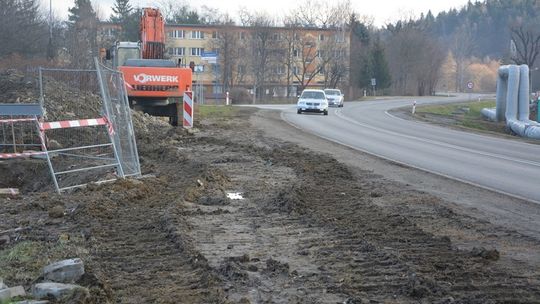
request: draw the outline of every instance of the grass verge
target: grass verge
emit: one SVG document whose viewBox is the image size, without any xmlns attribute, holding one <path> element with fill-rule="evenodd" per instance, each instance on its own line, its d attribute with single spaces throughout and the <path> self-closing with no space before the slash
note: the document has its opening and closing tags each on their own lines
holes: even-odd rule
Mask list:
<svg viewBox="0 0 540 304">
<path fill-rule="evenodd" d="M 484 108 L 491 108 L 495 107 L 495 101 L 489 100 L 483 100 L 479 101 L 453 104 L 419 106 L 416 110 L 416 116 L 428 121 L 445 125 L 450 125 L 472 129 L 495 132 L 503 134 L 508 134 L 504 123 L 500 123 L 489 121 L 482 116 L 481 111 Z"/>
</svg>

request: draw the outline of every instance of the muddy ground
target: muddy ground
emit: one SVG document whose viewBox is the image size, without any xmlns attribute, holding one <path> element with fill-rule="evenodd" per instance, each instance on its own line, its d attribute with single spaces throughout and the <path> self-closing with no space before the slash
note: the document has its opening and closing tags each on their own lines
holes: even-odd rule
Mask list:
<svg viewBox="0 0 540 304">
<path fill-rule="evenodd" d="M 18 198 L 0 198 L 0 232 L 19 227 L 24 229 L 3 234 L 11 236 L 9 242 L 0 245 L 0 275 L 9 286 L 21 284 L 28 289 L 39 276 L 39 269 L 50 262 L 62 258 L 81 257 L 88 272 L 78 283 L 88 288 L 86 293 L 70 295 L 63 303 L 536 303 L 540 302 L 539 239 L 460 212 L 436 196 L 417 189 L 412 185 L 389 180 L 373 171 L 351 167 L 328 154 L 321 154 L 287 141 L 265 135 L 267 131 L 280 122 L 266 114 L 242 107 L 232 119 L 209 118 L 198 125 L 198 133 L 171 128 L 160 121 L 149 119 L 135 129 L 145 178 L 98 185 L 63 195 L 40 191 L 46 188 L 47 175 L 15 172 L 16 178 L 9 172 L 22 166 L 33 168 L 40 165 L 2 162 L 1 179 L 14 181 L 26 193 Z M 253 116 L 267 123 L 254 126 Z"/>
</svg>

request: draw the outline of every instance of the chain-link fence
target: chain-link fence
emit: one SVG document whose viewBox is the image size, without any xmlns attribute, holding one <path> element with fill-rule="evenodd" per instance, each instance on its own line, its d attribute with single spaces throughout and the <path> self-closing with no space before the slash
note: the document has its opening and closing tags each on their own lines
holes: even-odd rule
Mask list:
<svg viewBox="0 0 540 304">
<path fill-rule="evenodd" d="M 97 70 L 39 69 L 40 101 L 45 113 L 45 122 L 41 124 L 41 129 L 46 139 L 48 150 L 47 157 L 55 185 L 58 191 L 79 187 L 91 182 L 101 182 L 113 180 L 120 177 L 141 175 L 131 119 L 131 115 L 123 82 L 117 72 L 111 70 L 104 78 L 100 66 Z"/>
<path fill-rule="evenodd" d="M 30 152 L 41 151 L 41 143 L 37 126 L 38 121 L 36 116 L 8 115 L 0 115 L 0 154 L 16 154 Z"/>
<path fill-rule="evenodd" d="M 98 78 L 101 84 L 101 93 L 103 97 L 105 114 L 111 124 L 113 141 L 118 154 L 118 158 L 120 163 L 122 172 L 124 176 L 137 176 L 141 174 L 139 159 L 135 140 L 135 136 L 126 88 L 122 72 L 112 70 L 101 64 L 96 60 L 96 65 Z"/>
</svg>

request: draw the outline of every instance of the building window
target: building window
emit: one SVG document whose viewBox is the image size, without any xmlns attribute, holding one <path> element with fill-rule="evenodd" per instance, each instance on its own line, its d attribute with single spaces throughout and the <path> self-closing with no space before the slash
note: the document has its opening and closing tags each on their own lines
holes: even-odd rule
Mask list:
<svg viewBox="0 0 540 304">
<path fill-rule="evenodd" d="M 277 41 L 281 40 L 281 34 L 279 33 L 275 33 L 272 35 L 272 39 L 274 40 L 278 40 Z"/>
<path fill-rule="evenodd" d="M 299 57 L 299 50 L 297 49 L 293 49 L 293 57 Z"/>
<path fill-rule="evenodd" d="M 185 38 L 185 31 L 183 30 L 174 30 L 169 32 L 169 36 L 170 38 L 183 39 Z"/>
<path fill-rule="evenodd" d="M 244 65 L 239 65 L 238 68 L 238 72 L 241 74 L 245 74 L 246 72 L 246 66 Z"/>
<path fill-rule="evenodd" d="M 285 69 L 284 66 L 280 65 L 278 66 L 276 66 L 274 70 L 275 72 L 275 74 L 279 75 L 283 75 L 285 73 Z"/>
<path fill-rule="evenodd" d="M 298 33 L 294 33 L 294 35 L 293 39 L 296 41 L 300 40 L 300 37 Z"/>
<path fill-rule="evenodd" d="M 297 66 L 293 66 L 293 74 L 297 75 L 300 74 L 300 70 Z"/>
<path fill-rule="evenodd" d="M 345 41 L 345 34 L 342 32 L 335 34 L 335 42 L 341 43 Z"/>
<path fill-rule="evenodd" d="M 201 56 L 204 51 L 204 48 L 191 48 L 191 53 L 190 51 L 191 56 Z"/>
<path fill-rule="evenodd" d="M 183 47 L 175 47 L 177 48 L 172 47 L 174 48 L 169 48 L 169 52 L 168 50 L 169 55 L 176 56 L 185 56 L 185 48 Z"/>
<path fill-rule="evenodd" d="M 204 39 L 204 32 L 200 31 L 192 31 L 191 34 L 191 38 L 194 39 Z"/>
<path fill-rule="evenodd" d="M 319 41 L 324 41 L 325 37 L 323 34 L 320 34 L 319 37 Z"/>
<path fill-rule="evenodd" d="M 212 33 L 212 37 L 213 39 L 217 39 L 218 37 L 218 32 L 217 31 L 213 31 Z"/>
<path fill-rule="evenodd" d="M 239 35 L 240 35 L 240 39 L 244 40 L 246 37 L 246 36 L 245 32 L 240 32 Z"/>
<path fill-rule="evenodd" d="M 317 53 L 317 57 L 322 58 L 325 56 L 325 51 L 323 50 L 318 50 Z"/>
</svg>

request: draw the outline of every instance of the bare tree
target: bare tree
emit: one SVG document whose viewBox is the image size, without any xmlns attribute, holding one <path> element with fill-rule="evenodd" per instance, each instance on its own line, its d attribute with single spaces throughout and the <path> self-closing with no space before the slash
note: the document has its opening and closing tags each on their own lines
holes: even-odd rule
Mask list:
<svg viewBox="0 0 540 304">
<path fill-rule="evenodd" d="M 540 33 L 535 32 L 531 29 L 525 29 L 523 25 L 521 25 L 518 27 L 511 28 L 511 36 L 516 48 L 515 49 L 516 53 L 511 59 L 517 64 L 526 64 L 531 67 L 533 66 L 540 52 Z"/>
<path fill-rule="evenodd" d="M 227 91 L 234 87 L 236 83 L 238 72 L 237 70 L 240 62 L 240 51 L 239 33 L 233 29 L 233 25 L 223 25 L 218 33 L 216 38 L 210 44 L 211 48 L 218 50 L 219 56 L 220 76 L 223 89 Z"/>
<path fill-rule="evenodd" d="M 337 2 L 331 2 L 319 0 L 305 0 L 304 2 L 300 3 L 296 9 L 294 9 L 292 13 L 301 24 L 306 27 L 313 27 L 332 28 L 341 27 L 350 20 L 351 15 L 353 11 L 351 1 L 349 0 L 344 0 Z"/>
<path fill-rule="evenodd" d="M 273 38 L 276 33 L 275 29 L 276 23 L 270 16 L 263 14 L 253 14 L 245 11 L 241 13 L 241 22 L 246 26 L 250 27 L 249 47 L 250 59 L 249 68 L 256 96 L 261 97 L 268 80 L 272 77 L 271 68 L 278 62 L 277 57 L 279 46 L 278 39 Z"/>
<path fill-rule="evenodd" d="M 455 78 L 456 87 L 455 89 L 457 93 L 463 91 L 464 80 L 464 76 L 467 66 L 467 62 L 473 54 L 475 50 L 476 45 L 472 31 L 472 25 L 467 23 L 460 26 L 456 31 L 453 37 L 451 48 L 452 53 L 454 56 L 456 63 L 456 71 Z"/>
<path fill-rule="evenodd" d="M 393 82 L 392 88 L 396 94 L 405 95 L 424 95 L 434 93 L 434 89 L 438 81 L 440 69 L 444 60 L 444 53 L 438 42 L 432 39 L 422 31 L 409 26 L 406 26 L 393 33 L 392 37 L 388 41 L 388 47 L 385 48 Z"/>
<path fill-rule="evenodd" d="M 323 71 L 325 67 L 331 59 L 332 55 L 328 54 L 330 49 L 323 44 L 317 46 L 317 38 L 310 33 L 302 32 L 304 33 L 299 34 L 294 44 L 295 54 L 295 59 L 296 67 L 293 74 L 300 86 L 300 90 L 303 90 L 310 85 L 317 75 Z"/>
</svg>

